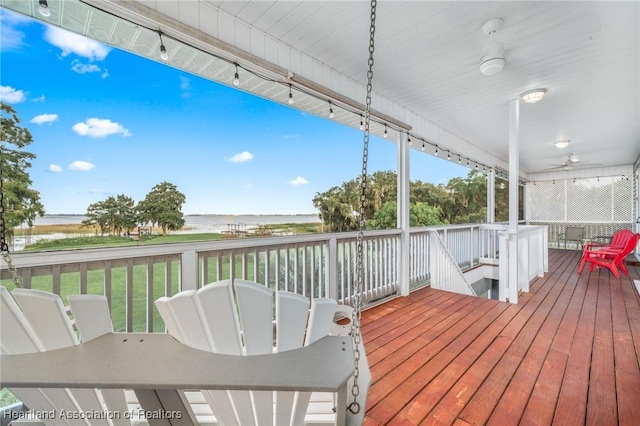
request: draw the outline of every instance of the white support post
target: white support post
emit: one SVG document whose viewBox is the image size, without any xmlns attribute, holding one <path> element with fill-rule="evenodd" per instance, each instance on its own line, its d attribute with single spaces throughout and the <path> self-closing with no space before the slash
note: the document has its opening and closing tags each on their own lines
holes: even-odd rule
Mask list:
<svg viewBox="0 0 640 426">
<path fill-rule="evenodd" d="M 397 226 L 401 229 L 400 246 L 398 252 L 398 270 L 399 290 L 401 295 L 406 296 L 409 294 L 410 284 L 410 219 L 409 211 L 410 203 L 410 150 L 405 133 L 400 131 L 397 142 L 398 146 L 397 151 L 398 167 L 397 180 Z"/>
<path fill-rule="evenodd" d="M 508 286 L 510 290 L 509 298 L 511 303 L 517 303 L 519 275 L 518 264 L 518 210 L 519 206 L 518 197 L 519 165 L 519 109 L 520 105 L 518 99 L 512 99 L 509 104 L 509 227 L 508 231 L 509 237 L 509 261 Z"/>
<path fill-rule="evenodd" d="M 487 177 L 487 223 L 494 223 L 495 221 L 495 169 L 490 167 Z"/>
<path fill-rule="evenodd" d="M 190 250 L 182 252 L 180 270 L 180 291 L 189 290 L 198 290 L 198 257 L 195 250 Z"/>
</svg>

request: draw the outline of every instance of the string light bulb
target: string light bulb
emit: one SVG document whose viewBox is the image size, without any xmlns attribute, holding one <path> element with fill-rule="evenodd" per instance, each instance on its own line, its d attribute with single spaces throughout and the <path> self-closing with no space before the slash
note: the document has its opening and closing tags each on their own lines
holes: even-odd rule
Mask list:
<svg viewBox="0 0 640 426">
<path fill-rule="evenodd" d="M 360 124 L 359 128 L 360 130 L 364 130 L 363 117 L 364 116 L 360 115 Z"/>
<path fill-rule="evenodd" d="M 42 16 L 47 17 L 51 16 L 50 15 L 50 11 L 49 9 L 47 0 L 39 0 L 39 12 Z"/>
<path fill-rule="evenodd" d="M 387 128 L 387 126 L 385 122 L 384 128 L 385 128 L 384 132 L 383 137 L 386 138 L 388 137 Z"/>
<path fill-rule="evenodd" d="M 161 59 L 166 61 L 169 59 L 168 56 L 167 51 L 162 39 L 162 34 L 161 30 L 158 30 L 158 32 L 160 40 L 160 55 Z"/>
<path fill-rule="evenodd" d="M 289 91 L 288 102 L 290 105 L 294 103 L 294 101 L 292 93 L 292 86 L 293 85 L 289 84 Z"/>
<path fill-rule="evenodd" d="M 330 118 L 334 118 L 335 115 L 333 110 L 332 108 L 332 104 L 330 100 L 329 103 L 329 116 Z"/>
<path fill-rule="evenodd" d="M 439 155 L 438 150 L 438 148 L 436 144 L 434 155 L 437 156 Z"/>
<path fill-rule="evenodd" d="M 451 156 L 449 152 L 447 154 L 447 160 L 451 161 L 449 160 L 451 160 Z"/>
<path fill-rule="evenodd" d="M 409 133 L 407 138 L 409 146 L 413 145 L 412 144 L 412 142 Z"/>
<path fill-rule="evenodd" d="M 235 67 L 235 73 L 233 81 L 233 85 L 238 86 L 240 85 L 240 80 L 238 70 L 238 65 L 236 62 Z"/>
<path fill-rule="evenodd" d="M 426 147 L 424 141 L 421 148 L 422 151 L 425 151 Z"/>
<path fill-rule="evenodd" d="M 461 162 L 461 156 L 459 156 L 458 159 L 458 164 L 462 163 Z"/>
</svg>

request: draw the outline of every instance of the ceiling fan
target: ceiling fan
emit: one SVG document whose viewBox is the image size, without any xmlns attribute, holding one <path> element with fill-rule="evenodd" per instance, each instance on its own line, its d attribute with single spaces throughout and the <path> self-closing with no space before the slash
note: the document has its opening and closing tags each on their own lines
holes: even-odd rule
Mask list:
<svg viewBox="0 0 640 426">
<path fill-rule="evenodd" d="M 576 153 L 571 153 L 573 154 L 568 155 L 567 160 L 562 164 L 552 164 L 553 167 L 545 170 L 572 170 L 576 168 L 585 167 L 591 167 L 601 165 L 600 163 L 593 163 L 589 161 L 584 160 L 580 160 Z"/>
</svg>

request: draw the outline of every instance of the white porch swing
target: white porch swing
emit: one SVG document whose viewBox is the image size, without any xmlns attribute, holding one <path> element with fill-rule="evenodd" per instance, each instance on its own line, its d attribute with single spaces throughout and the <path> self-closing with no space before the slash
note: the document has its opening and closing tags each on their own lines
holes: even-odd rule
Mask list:
<svg viewBox="0 0 640 426">
<path fill-rule="evenodd" d="M 70 307 L 80 339 L 75 332 L 58 295 L 22 288 L 21 281 L 12 263 L 5 237 L 4 216 L 1 222 L 1 250 L 16 287 L 12 295 L 2 286 L 0 361 L 0 386 L 12 389 L 31 411 L 42 414 L 35 424 L 129 425 L 138 424 L 163 425 L 270 425 L 277 426 L 335 424 L 359 425 L 363 423 L 367 392 L 371 376 L 360 332 L 361 298 L 363 283 L 363 235 L 372 85 L 376 0 L 372 0 L 366 100 L 364 115 L 364 140 L 355 282 L 351 292 L 354 307 L 340 306 L 331 299 L 310 299 L 293 293 L 272 291 L 256 283 L 240 280 L 211 283 L 198 290 L 184 291 L 172 297 L 157 299 L 156 305 L 168 329 L 168 334 L 113 333 L 107 301 L 103 296 L 78 295 L 69 297 Z M 335 318 L 350 317 L 350 326 L 336 325 Z M 135 397 L 122 389 L 133 389 Z"/>
</svg>

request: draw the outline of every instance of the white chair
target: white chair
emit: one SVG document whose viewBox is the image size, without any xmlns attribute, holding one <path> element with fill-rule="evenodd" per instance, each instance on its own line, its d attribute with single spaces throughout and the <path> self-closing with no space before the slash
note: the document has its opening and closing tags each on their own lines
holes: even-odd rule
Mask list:
<svg viewBox="0 0 640 426">
<path fill-rule="evenodd" d="M 42 291 L 25 289 L 14 289 L 12 298 L 6 288 L 0 287 L 1 300 L 0 319 L 2 337 L 0 349 L 2 354 L 14 355 L 53 350 L 79 344 L 81 344 L 74 330 L 59 296 Z M 56 413 L 55 418 L 42 418 L 37 423 L 48 425 L 108 425 L 121 426 L 148 424 L 143 420 L 132 420 L 123 415 L 113 419 L 99 418 L 73 418 L 75 413 L 123 412 L 130 409 L 126 403 L 124 390 L 113 390 L 45 388 L 41 389 L 10 389 L 29 409 L 42 413 Z M 59 418 L 62 412 L 69 413 L 63 418 Z"/>
<path fill-rule="evenodd" d="M 156 305 L 171 335 L 187 346 L 215 353 L 242 356 L 277 353 L 307 346 L 327 335 L 332 331 L 344 334 L 347 329 L 334 324 L 337 303 L 330 299 L 310 299 L 293 293 L 285 292 L 275 292 L 275 312 L 273 308 L 274 292 L 257 283 L 241 280 L 225 280 L 209 284 L 198 290 L 184 291 L 172 297 L 164 297 L 157 300 Z M 216 417 L 225 425 L 306 425 L 336 424 L 335 395 L 303 392 L 242 391 L 202 391 Z M 361 401 L 365 401 L 370 375 L 366 355 L 361 360 Z M 359 416 L 347 416 L 349 424 L 361 424 L 364 413 L 364 402 Z M 286 375 L 287 371 L 274 371 L 273 375 Z M 328 367 L 310 365 L 309 370 Z"/>
<path fill-rule="evenodd" d="M 258 284 L 238 280 L 234 286 L 228 281 L 209 285 L 198 291 L 185 291 L 171 298 L 158 299 L 157 305 L 172 336 L 183 344 L 216 353 L 240 356 L 283 352 L 309 345 L 330 333 L 345 336 L 350 328 L 334 324 L 336 302 L 328 299 L 317 299 L 311 302 L 307 298 L 287 292 L 277 292 L 274 323 L 273 292 Z M 189 412 L 190 424 L 206 425 L 227 424 L 250 425 L 307 425 L 336 424 L 336 395 L 331 393 L 252 391 L 248 390 L 220 391 L 177 390 L 180 398 L 187 402 L 185 409 Z M 58 295 L 40 291 L 16 289 L 13 298 L 5 288 L 0 287 L 2 294 L 2 334 L 1 346 L 2 354 L 21 354 L 46 351 L 81 344 Z M 136 412 L 140 405 L 134 393 L 116 389 L 31 389 L 12 389 L 27 407 L 40 411 L 87 412 L 91 411 Z M 83 343 L 113 332 L 106 298 L 102 296 L 81 295 L 69 297 L 69 306 Z M 143 419 L 121 417 L 109 421 L 73 419 L 44 419 L 36 424 L 68 425 L 128 425 L 149 424 Z M 360 362 L 360 402 L 363 409 L 358 416 L 347 416 L 347 424 L 362 424 L 370 374 L 364 355 Z M 309 366 L 310 374 L 332 367 L 317 363 Z M 350 307 L 341 307 L 342 315 L 350 316 Z M 286 376 L 286 366 L 274 377 Z M 302 388 L 313 389 L 313 383 Z M 207 368 L 199 364 L 193 368 Z"/>
</svg>

